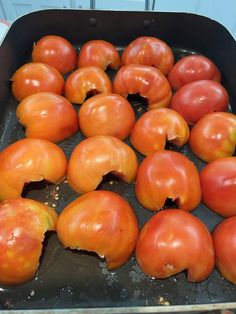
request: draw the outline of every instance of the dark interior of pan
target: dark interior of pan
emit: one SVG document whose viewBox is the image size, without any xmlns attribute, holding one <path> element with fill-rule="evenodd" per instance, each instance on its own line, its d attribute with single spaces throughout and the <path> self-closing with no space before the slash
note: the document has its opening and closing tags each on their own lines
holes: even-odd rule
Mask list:
<svg viewBox="0 0 236 314">
<path fill-rule="evenodd" d="M 11 76 L 18 67 L 29 61 L 33 43 L 46 34 L 55 34 L 65 37 L 78 48 L 86 41 L 94 39 L 103 39 L 111 42 L 121 51 L 130 41 L 137 37 L 144 35 L 157 37 L 167 42 L 173 49 L 176 59 L 191 53 L 200 53 L 212 59 L 221 71 L 224 85 L 230 94 L 231 111 L 236 112 L 236 45 L 235 41 L 226 29 L 221 25 L 214 21 L 204 17 L 191 14 L 176 13 L 98 11 L 65 10 L 46 10 L 32 13 L 24 16 L 13 23 L 2 44 L 0 50 L 0 146 L 1 150 L 13 142 L 24 137 L 24 133 L 16 118 L 15 112 L 17 104 L 11 93 Z M 150 278 L 140 271 L 133 257 L 128 263 L 116 270 L 110 271 L 106 270 L 105 262 L 93 254 L 63 249 L 58 240 L 56 234 L 51 233 L 46 237 L 44 251 L 36 278 L 22 285 L 14 287 L 0 286 L 0 304 L 2 309 L 89 308 L 120 308 L 119 312 L 124 312 L 133 307 L 139 307 L 139 313 L 144 312 L 150 306 L 156 306 L 153 311 L 161 311 L 161 305 L 194 305 L 188 310 L 195 309 L 201 304 L 206 305 L 205 309 L 212 309 L 210 304 L 221 303 L 220 308 L 223 303 L 236 301 L 236 287 L 227 281 L 215 270 L 208 279 L 200 283 L 188 283 L 184 272 L 163 281 Z M 59 212 L 70 202 L 78 196 L 64 182 L 57 186 L 44 184 L 32 186 L 25 192 L 25 196 L 45 202 L 50 205 L 55 204 Z M 129 201 L 133 206 L 138 217 L 140 226 L 154 214 L 141 207 L 134 197 L 133 186 L 112 179 L 112 183 L 109 179 L 104 181 L 99 188 L 115 191 Z M 201 204 L 193 213 L 204 221 L 211 231 L 222 218 Z M 73 148 L 82 138 L 80 131 L 71 138 L 59 144 L 69 157 Z M 187 145 L 178 150 L 195 162 L 200 170 L 205 164 L 194 157 Z M 138 115 L 146 110 L 146 106 L 140 98 L 134 98 L 130 100 Z M 55 198 L 55 194 L 59 194 L 59 199 Z"/>
</svg>

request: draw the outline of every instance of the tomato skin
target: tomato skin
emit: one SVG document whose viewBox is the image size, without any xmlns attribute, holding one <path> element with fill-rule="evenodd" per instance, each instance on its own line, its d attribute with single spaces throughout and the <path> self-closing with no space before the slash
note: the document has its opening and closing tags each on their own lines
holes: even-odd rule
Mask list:
<svg viewBox="0 0 236 314">
<path fill-rule="evenodd" d="M 18 198 L 4 201 L 0 205 L 0 283 L 7 285 L 17 285 L 27 281 L 33 278 L 37 270 L 42 249 L 42 244 L 44 237 L 44 233 L 49 230 L 56 230 L 57 213 L 54 209 L 36 201 L 29 199 Z"/>
<path fill-rule="evenodd" d="M 199 282 L 207 278 L 213 270 L 214 264 L 214 253 L 212 237 L 207 228 L 201 220 L 189 213 L 178 209 L 167 209 L 159 212 L 152 217 L 144 226 L 141 230 L 137 243 L 136 250 L 136 259 L 141 269 L 150 276 L 160 279 L 166 278 L 187 269 L 187 279 L 191 282 Z"/>
<path fill-rule="evenodd" d="M 213 236 L 214 245 L 216 260 L 216 266 L 222 275 L 229 281 L 234 284 L 236 284 L 236 271 L 235 267 L 236 259 L 236 216 L 225 219 L 214 229 Z"/>
<path fill-rule="evenodd" d="M 152 211 L 157 211 L 161 209 L 168 198 L 176 201 L 179 208 L 188 211 L 190 211 L 197 207 L 201 200 L 201 192 L 199 176 L 198 172 L 194 164 L 186 157 L 180 153 L 172 151 L 163 150 L 154 153 L 145 158 L 141 163 L 138 170 L 135 189 L 136 196 L 139 202 L 146 208 Z"/>
<path fill-rule="evenodd" d="M 52 92 L 58 94 L 62 94 L 64 89 L 64 80 L 61 74 L 57 70 L 50 66 L 42 63 L 38 63 L 28 63 L 20 67 L 14 74 L 12 78 L 12 92 L 14 96 L 19 102 L 28 96 L 38 92 Z"/>
<path fill-rule="evenodd" d="M 65 97 L 71 102 L 75 104 L 81 104 L 84 102 L 88 92 L 105 93 L 112 93 L 112 86 L 111 82 L 109 78 L 105 72 L 99 68 L 94 66 L 88 66 L 79 69 L 75 71 L 70 75 L 66 81 L 65 86 Z"/>
<path fill-rule="evenodd" d="M 195 155 L 196 155 L 201 159 L 207 162 L 210 162 L 220 158 L 232 156 L 235 150 L 236 142 L 236 115 L 230 113 L 224 112 L 216 112 L 214 113 L 210 113 L 202 117 L 193 127 L 191 131 L 189 142 L 191 148 Z"/>
<path fill-rule="evenodd" d="M 114 46 L 110 43 L 106 41 L 102 40 L 91 40 L 86 43 L 82 46 L 78 55 L 78 59 L 77 62 L 78 68 L 88 66 L 96 66 L 100 68 L 105 71 L 108 66 L 109 68 L 109 66 L 114 69 L 118 69 L 120 65 L 120 59 L 119 54 Z"/>
<path fill-rule="evenodd" d="M 212 112 L 222 111 L 226 111 L 228 107 L 229 99 L 228 94 L 224 87 L 217 82 L 209 80 L 202 80 L 194 82 L 185 85 L 176 92 L 171 101 L 170 108 L 177 111 L 178 113 L 182 115 L 188 124 L 194 124 L 202 117 L 206 114 Z"/>
<path fill-rule="evenodd" d="M 99 94 L 90 98 L 83 103 L 80 109 L 79 114 L 80 127 L 83 134 L 88 137 L 99 135 L 110 135 L 122 140 L 128 137 L 133 126 L 135 122 L 135 114 L 133 109 L 129 102 L 123 97 L 119 95 L 115 94 Z"/>
<path fill-rule="evenodd" d="M 202 191 L 202 198 L 204 203 L 213 211 L 224 217 L 228 217 L 236 215 L 236 157 L 224 157 L 216 160 L 210 163 L 201 171 L 200 176 Z"/>
<path fill-rule="evenodd" d="M 79 127 L 77 114 L 72 105 L 68 100 L 61 96 L 53 93 L 46 92 L 42 92 L 31 95 L 27 97 L 18 105 L 16 113 L 20 123 L 26 127 L 26 137 L 33 138 L 39 138 L 48 140 L 56 143 L 65 139 L 71 136 L 77 131 Z"/>
<path fill-rule="evenodd" d="M 138 164 L 136 155 L 132 149 L 128 145 L 116 138 L 111 136 L 100 135 L 85 139 L 78 144 L 73 151 L 69 161 L 67 176 L 68 174 L 68 182 L 72 189 L 79 193 L 86 193 L 95 190 L 101 181 L 103 176 L 111 172 L 119 176 L 124 181 L 127 183 L 131 183 L 134 179 L 136 175 Z"/>
<path fill-rule="evenodd" d="M 177 90 L 183 86 L 189 83 L 200 80 L 213 80 L 219 83 L 221 82 L 221 75 L 219 70 L 216 66 L 211 60 L 204 56 L 200 55 L 191 55 L 182 58 L 176 63 L 168 74 L 168 78 L 170 85 L 173 90 Z"/>
<path fill-rule="evenodd" d="M 90 192 L 78 198 L 64 208 L 58 219 L 57 228 L 58 237 L 65 247 L 96 252 L 101 257 L 105 257 L 108 269 L 113 269 L 118 267 L 127 262 L 135 247 L 139 229 L 136 216 L 132 208 L 127 201 L 114 192 L 101 190 Z"/>
<path fill-rule="evenodd" d="M 150 66 L 130 64 L 120 68 L 115 77 L 113 84 L 113 92 L 126 97 L 130 94 L 139 94 L 148 100 L 148 109 L 152 109 L 156 108 L 167 107 L 169 104 L 172 96 L 172 92 L 169 84 L 164 74 L 157 69 Z"/>
<path fill-rule="evenodd" d="M 163 41 L 157 38 L 153 37 L 143 36 L 144 37 L 139 37 L 132 41 L 124 50 L 122 54 L 121 61 L 122 65 L 135 64 L 139 64 L 151 66 L 154 66 L 160 70 L 163 74 L 167 75 L 172 68 L 174 64 L 174 57 L 171 48 Z"/>
<path fill-rule="evenodd" d="M 20 197 L 25 183 L 40 181 L 44 179 L 53 183 L 58 183 L 64 178 L 67 166 L 67 161 L 64 152 L 55 144 L 45 140 L 39 139 L 28 139 L 30 138 L 20 140 L 10 145 L 0 153 L 0 200 L 4 200 L 12 198 L 16 198 Z"/>
<path fill-rule="evenodd" d="M 166 108 L 160 108 L 158 109 L 151 110 L 143 114 L 135 124 L 131 134 L 130 140 L 132 145 L 142 154 L 146 156 L 156 151 L 165 149 L 166 140 L 171 142 L 178 146 L 182 146 L 187 142 L 189 135 L 189 129 L 187 124 L 183 118 L 176 111 Z"/>
<path fill-rule="evenodd" d="M 48 35 L 43 37 L 33 46 L 32 57 L 32 62 L 41 62 L 49 65 L 53 67 L 63 74 L 65 74 L 74 70 L 76 63 L 76 53 L 74 48 L 69 41 L 64 38 L 60 36 L 52 35 Z"/>
</svg>

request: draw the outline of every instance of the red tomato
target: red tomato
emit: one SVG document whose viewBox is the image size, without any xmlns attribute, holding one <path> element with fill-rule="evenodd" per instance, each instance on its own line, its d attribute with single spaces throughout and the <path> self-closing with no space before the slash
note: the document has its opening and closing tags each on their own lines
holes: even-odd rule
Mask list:
<svg viewBox="0 0 236 314">
<path fill-rule="evenodd" d="M 33 46 L 32 57 L 32 62 L 41 62 L 49 65 L 53 67 L 63 74 L 74 70 L 76 63 L 76 53 L 74 47 L 64 38 L 60 36 L 52 35 L 48 35 L 43 37 Z"/>
<path fill-rule="evenodd" d="M 57 214 L 55 210 L 45 205 L 33 200 L 18 198 L 16 199 L 6 200 L 0 204 L 0 283 L 8 285 L 16 285 L 27 281 L 33 278 L 37 270 L 42 249 L 42 244 L 45 232 L 49 230 L 55 230 L 57 218 Z"/>
<path fill-rule="evenodd" d="M 53 183 L 57 183 L 63 179 L 66 173 L 67 163 L 66 157 L 63 151 L 55 144 L 45 140 L 39 139 L 22 139 L 12 144 L 3 150 L 0 154 L 0 200 L 4 200 L 12 198 L 17 198 L 21 196 L 24 185 L 32 181 L 34 182 L 43 180 L 44 179 Z"/>
<path fill-rule="evenodd" d="M 75 104 L 82 104 L 85 100 L 88 93 L 112 93 L 112 86 L 111 82 L 109 78 L 105 72 L 99 68 L 94 66 L 89 66 L 85 67 L 79 69 L 75 71 L 70 75 L 66 81 L 65 86 L 65 97 L 71 102 Z"/>
<path fill-rule="evenodd" d="M 202 117 L 194 126 L 191 131 L 189 143 L 192 150 L 198 157 L 207 162 L 213 161 L 219 158 L 227 157 L 233 155 L 236 145 L 236 115 L 230 113 L 222 112 L 217 112 L 215 113 L 210 113 Z"/>
<path fill-rule="evenodd" d="M 221 81 L 221 76 L 220 72 L 214 63 L 209 59 L 201 55 L 191 55 L 182 58 L 175 64 L 169 73 L 168 78 L 170 84 L 172 89 L 177 90 L 183 86 L 189 83 L 200 80 L 212 80 L 216 81 L 220 83 Z"/>
<path fill-rule="evenodd" d="M 86 193 L 95 190 L 102 180 L 103 176 L 111 172 L 118 176 L 127 183 L 131 183 L 134 179 L 137 171 L 138 164 L 136 155 L 132 149 L 126 144 L 114 137 L 101 135 L 99 136 L 95 136 L 84 140 L 77 145 L 73 151 L 69 161 L 68 170 L 68 182 L 72 189 L 79 193 Z"/>
<path fill-rule="evenodd" d="M 124 50 L 121 59 L 122 65 L 133 64 L 141 64 L 145 65 L 154 66 L 160 70 L 160 71 L 166 75 L 170 71 L 173 66 L 174 62 L 174 57 L 171 48 L 163 41 L 157 38 L 153 37 L 144 36 L 134 39 Z"/>
<path fill-rule="evenodd" d="M 232 283 L 236 285 L 236 270 L 235 266 L 236 262 L 236 217 L 235 216 L 226 219 L 218 225 L 213 232 L 214 250 L 215 248 L 216 265 L 221 274 L 228 280 Z"/>
<path fill-rule="evenodd" d="M 58 142 L 63 140 L 69 137 L 75 133 L 78 129 L 78 119 L 77 114 L 72 105 L 68 100 L 61 96 L 53 93 L 46 92 L 42 92 L 31 95 L 26 98 L 18 105 L 16 113 L 20 123 L 26 127 L 26 137 L 33 138 L 39 138 L 48 140 L 54 142 Z"/>
<path fill-rule="evenodd" d="M 12 78 L 12 91 L 14 96 L 19 102 L 28 96 L 38 92 L 52 92 L 58 94 L 62 94 L 64 87 L 64 80 L 61 74 L 57 70 L 50 66 L 42 63 L 27 63 L 18 69 L 14 74 Z"/>
<path fill-rule="evenodd" d="M 207 278 L 213 270 L 214 264 L 214 253 L 212 237 L 204 223 L 196 217 L 189 213 L 181 210 L 170 209 L 161 211 L 156 214 L 147 222 L 141 230 L 137 243 L 136 250 L 136 259 L 141 269 L 150 276 L 160 279 L 169 277 L 187 269 L 187 279 L 191 282 L 199 282 Z"/>
<path fill-rule="evenodd" d="M 78 58 L 77 64 L 80 69 L 80 67 L 91 66 L 96 66 L 100 68 L 105 71 L 108 66 L 109 68 L 109 66 L 114 69 L 118 69 L 120 65 L 120 58 L 118 52 L 117 52 L 115 47 L 110 43 L 106 41 L 102 40 L 91 40 L 84 44 L 81 48 L 79 53 Z"/>
<path fill-rule="evenodd" d="M 198 172 L 194 164 L 186 157 L 178 152 L 163 150 L 154 153 L 145 158 L 140 165 L 137 175 L 135 190 L 137 198 L 142 205 L 146 208 L 153 211 L 158 211 L 164 206 L 165 202 L 168 198 L 176 202 L 179 208 L 184 210 L 189 211 L 198 206 L 201 200 L 201 192 L 199 176 Z"/>
<path fill-rule="evenodd" d="M 129 102 L 123 97 L 119 95 L 115 94 L 100 94 L 90 98 L 84 102 L 80 109 L 79 114 L 80 127 L 83 134 L 87 137 L 98 135 L 110 135 L 118 138 L 122 140 L 128 137 L 133 126 L 135 121 L 135 114 L 133 109 Z"/>
<path fill-rule="evenodd" d="M 175 110 L 182 115 L 188 124 L 194 124 L 202 117 L 206 114 L 211 112 L 220 111 L 226 111 L 228 107 L 229 99 L 228 94 L 224 87 L 217 82 L 209 80 L 202 80 L 194 82 L 188 84 L 179 89 L 173 97 L 171 101 L 170 107 Z"/>
<path fill-rule="evenodd" d="M 138 226 L 137 219 L 131 206 L 121 196 L 109 191 L 92 191 L 78 198 L 64 208 L 58 219 L 57 228 L 57 233 L 60 240 L 64 246 L 72 249 L 76 249 L 96 252 L 101 258 L 105 257 L 108 269 L 113 269 L 118 267 L 127 262 L 134 249 L 138 235 Z"/>
<path fill-rule="evenodd" d="M 202 189 L 202 198 L 204 203 L 213 211 L 225 217 L 236 215 L 236 157 L 227 157 L 218 159 L 210 163 L 204 168 L 200 174 L 201 185 Z"/>
<path fill-rule="evenodd" d="M 166 140 L 171 142 L 178 146 L 182 146 L 187 142 L 189 135 L 189 128 L 183 117 L 173 110 L 166 108 L 161 108 L 159 109 L 151 110 L 143 114 L 136 123 L 131 133 L 130 141 L 135 148 L 142 154 L 147 156 L 156 151 L 165 149 Z"/>
<path fill-rule="evenodd" d="M 114 82 L 113 88 L 114 92 L 123 96 L 126 97 L 130 94 L 140 94 L 141 97 L 147 98 L 149 107 L 147 108 L 150 109 L 164 107 L 168 106 L 172 96 L 171 88 L 164 74 L 157 69 L 151 66 L 139 65 L 131 64 L 122 67 L 117 73 L 115 77 Z"/>
</svg>

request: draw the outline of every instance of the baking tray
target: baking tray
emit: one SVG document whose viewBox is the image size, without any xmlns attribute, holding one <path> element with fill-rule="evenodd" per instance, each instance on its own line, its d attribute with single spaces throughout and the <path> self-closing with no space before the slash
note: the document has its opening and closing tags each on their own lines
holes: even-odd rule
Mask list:
<svg viewBox="0 0 236 314">
<path fill-rule="evenodd" d="M 184 272 L 164 280 L 153 280 L 140 271 L 133 256 L 125 265 L 114 271 L 107 271 L 105 263 L 94 254 L 62 249 L 55 233 L 51 233 L 46 236 L 41 263 L 35 279 L 16 287 L 0 286 L 0 311 L 14 313 L 37 312 L 82 313 L 140 313 L 201 311 L 228 308 L 236 308 L 236 287 L 227 281 L 215 269 L 208 279 L 200 283 L 188 283 Z M 199 15 L 180 13 L 131 12 L 84 10 L 46 10 L 27 14 L 14 22 L 5 37 L 0 48 L 0 150 L 24 136 L 24 131 L 17 121 L 15 113 L 17 103 L 11 93 L 11 76 L 18 67 L 29 61 L 33 43 L 46 34 L 55 34 L 65 37 L 78 49 L 85 42 L 92 39 L 102 39 L 112 42 L 120 52 L 133 39 L 140 36 L 155 36 L 165 41 L 172 47 L 176 59 L 192 53 L 201 53 L 213 60 L 221 71 L 224 85 L 230 94 L 230 104 L 232 112 L 236 112 L 236 42 L 225 27 L 214 21 Z M 59 212 L 78 195 L 69 188 L 65 181 L 56 186 L 43 182 L 29 185 L 23 196 L 46 202 L 50 205 L 54 204 Z M 138 217 L 140 227 L 154 214 L 141 206 L 134 197 L 134 185 L 128 185 L 108 176 L 98 188 L 114 191 L 122 196 L 132 204 Z M 202 204 L 192 213 L 204 221 L 210 230 L 223 219 Z M 73 148 L 84 138 L 80 132 L 59 144 L 69 158 Z M 138 97 L 129 97 L 138 117 L 146 110 L 146 103 Z M 193 160 L 200 170 L 205 164 L 192 154 L 186 145 L 178 150 Z M 114 76 L 114 71 L 107 71 L 110 76 Z M 55 194 L 59 194 L 59 200 L 55 199 Z M 140 161 L 144 158 L 138 154 Z"/>
</svg>

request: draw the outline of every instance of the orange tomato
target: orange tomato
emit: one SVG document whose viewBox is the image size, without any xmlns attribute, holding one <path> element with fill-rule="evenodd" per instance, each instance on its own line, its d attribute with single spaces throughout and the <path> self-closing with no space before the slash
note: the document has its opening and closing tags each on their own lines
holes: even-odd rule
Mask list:
<svg viewBox="0 0 236 314">
<path fill-rule="evenodd" d="M 52 92 L 58 94 L 62 94 L 64 87 L 64 80 L 61 74 L 54 68 L 48 65 L 42 63 L 38 63 L 28 63 L 20 67 L 14 74 L 12 78 L 12 92 L 14 96 L 19 102 L 28 96 L 38 92 Z"/>
<path fill-rule="evenodd" d="M 138 94 L 148 100 L 149 109 L 164 107 L 168 106 L 172 96 L 171 88 L 165 76 L 162 72 L 155 68 L 150 66 L 130 64 L 122 67 L 117 73 L 115 77 L 113 85 L 113 92 L 126 97 L 130 94 Z"/>
<path fill-rule="evenodd" d="M 60 240 L 64 246 L 73 249 L 83 250 L 96 252 L 101 258 L 105 258 L 109 269 L 116 268 L 127 262 L 135 246 L 138 235 L 138 226 L 137 219 L 131 206 L 121 196 L 109 191 L 92 191 L 78 198 L 64 208 L 58 219 L 57 228 L 57 233 Z"/>
<path fill-rule="evenodd" d="M 32 181 L 34 182 L 43 180 L 43 179 L 53 183 L 58 183 L 64 178 L 67 166 L 67 161 L 64 152 L 55 144 L 45 140 L 39 139 L 22 139 L 12 144 L 3 150 L 0 154 L 0 200 L 4 200 L 12 198 L 17 198 L 21 196 L 24 185 Z"/>
<path fill-rule="evenodd" d="M 26 137 L 33 138 L 39 138 L 48 140 L 54 142 L 58 142 L 63 140 L 71 136 L 77 131 L 79 127 L 77 114 L 72 105 L 68 100 L 61 96 L 53 93 L 45 92 L 40 92 L 27 97 L 18 105 L 16 113 L 20 123 L 26 127 Z"/>
<path fill-rule="evenodd" d="M 119 95 L 115 94 L 100 94 L 90 98 L 82 104 L 79 113 L 79 117 L 80 127 L 83 134 L 87 137 L 99 135 L 110 135 L 118 138 L 122 140 L 126 138 L 130 133 L 135 121 L 135 114 L 133 109 L 129 102 L 123 97 Z"/>
<path fill-rule="evenodd" d="M 131 134 L 130 140 L 132 145 L 142 154 L 146 156 L 156 151 L 165 149 L 166 140 L 178 146 L 182 146 L 187 142 L 189 135 L 189 129 L 187 124 L 181 115 L 179 115 L 176 111 L 166 108 L 158 108 L 160 109 L 151 110 L 143 114 L 136 123 L 133 128 Z"/>
<path fill-rule="evenodd" d="M 236 115 L 230 113 L 222 112 L 215 112 L 203 116 L 193 127 L 190 134 L 189 143 L 192 150 L 199 158 L 207 162 L 213 161 L 219 158 L 227 157 L 233 155 L 236 145 Z"/>
<path fill-rule="evenodd" d="M 76 63 L 76 53 L 74 47 L 64 38 L 60 36 L 52 35 L 48 35 L 43 37 L 33 46 L 32 57 L 32 62 L 41 62 L 49 65 L 53 67 L 63 74 L 74 70 Z"/>
<path fill-rule="evenodd" d="M 102 180 L 103 176 L 111 172 L 119 177 L 127 183 L 131 183 L 134 179 L 137 171 L 138 164 L 136 155 L 132 149 L 128 145 L 116 138 L 111 136 L 100 135 L 85 139 L 76 146 L 71 155 L 69 162 L 67 176 L 68 174 L 68 182 L 72 189 L 79 193 L 86 193 L 95 190 Z"/>
<path fill-rule="evenodd" d="M 115 47 L 110 43 L 106 41 L 102 40 L 93 40 L 86 42 L 81 48 L 78 57 L 77 64 L 80 69 L 80 67 L 91 66 L 96 66 L 100 68 L 105 71 L 108 66 L 109 68 L 109 66 L 114 69 L 118 69 L 120 65 L 120 58 L 118 53 Z"/>
<path fill-rule="evenodd" d="M 169 277 L 187 269 L 187 279 L 191 282 L 199 282 L 207 278 L 213 270 L 214 264 L 214 251 L 212 238 L 210 233 L 207 228 L 201 220 L 189 213 L 182 210 L 170 209 L 160 211 L 149 220 L 141 229 L 136 248 L 136 259 L 141 269 L 150 276 L 160 279 Z"/>
<path fill-rule="evenodd" d="M 88 66 L 79 69 L 75 71 L 70 75 L 66 81 L 65 86 L 65 97 L 71 102 L 75 104 L 82 104 L 85 100 L 88 93 L 96 93 L 94 94 L 103 93 L 112 93 L 112 86 L 111 82 L 109 78 L 105 72 L 99 68 L 94 66 Z"/>
<path fill-rule="evenodd" d="M 153 37 L 143 36 L 144 37 L 139 37 L 132 41 L 124 50 L 122 54 L 121 61 L 122 65 L 135 64 L 141 64 L 145 65 L 154 66 L 160 70 L 163 74 L 167 75 L 172 68 L 174 63 L 174 57 L 171 48 L 163 41 L 157 38 Z"/>
<path fill-rule="evenodd" d="M 154 153 L 145 158 L 140 165 L 137 175 L 135 190 L 137 198 L 142 205 L 149 210 L 156 211 L 160 210 L 164 205 L 166 200 L 170 199 L 176 203 L 180 209 L 188 211 L 192 210 L 199 205 L 201 198 L 201 191 L 199 175 L 195 165 L 186 157 L 180 153 L 172 151 L 163 150 Z"/>
<path fill-rule="evenodd" d="M 56 230 L 57 213 L 54 209 L 36 201 L 29 199 L 17 198 L 4 201 L 0 205 L 0 283 L 7 285 L 17 285 L 25 282 L 33 278 L 37 270 L 43 245 L 42 244 L 45 232 L 49 230 Z"/>
</svg>

